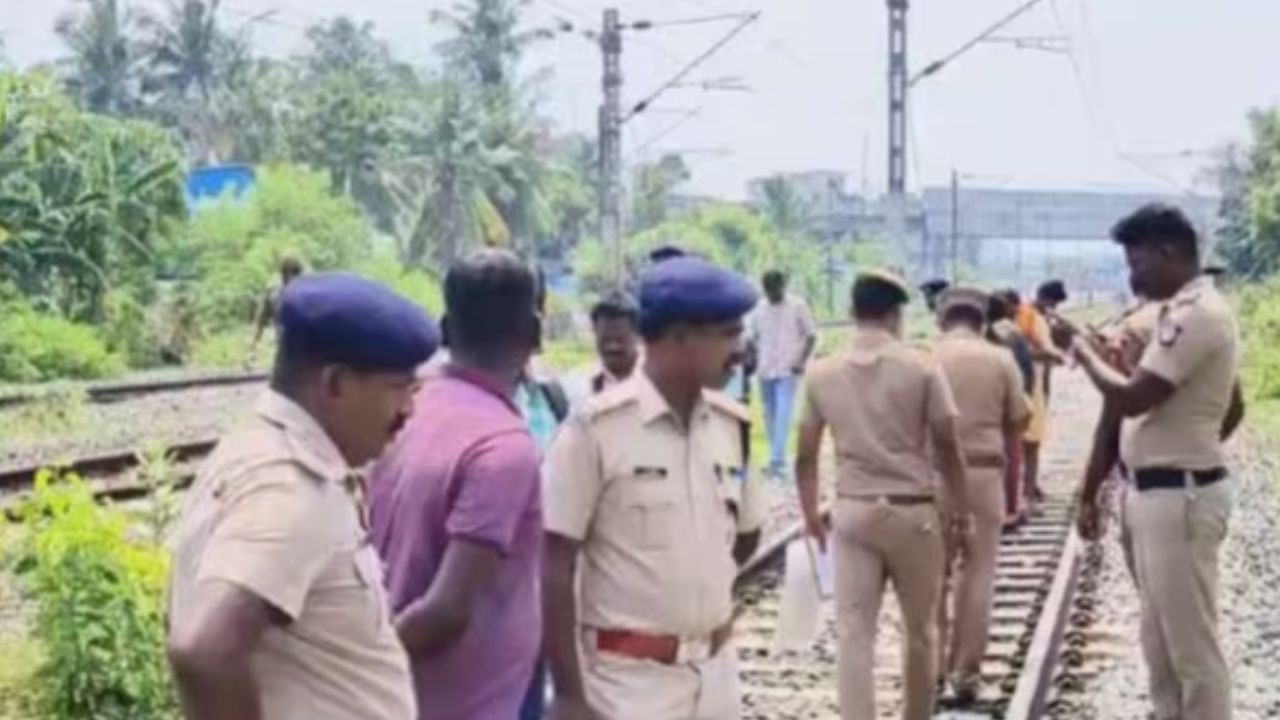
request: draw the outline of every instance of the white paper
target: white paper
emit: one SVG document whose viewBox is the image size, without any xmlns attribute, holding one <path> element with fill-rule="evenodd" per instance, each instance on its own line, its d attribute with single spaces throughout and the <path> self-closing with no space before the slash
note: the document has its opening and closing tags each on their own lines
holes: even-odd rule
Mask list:
<svg viewBox="0 0 1280 720">
<path fill-rule="evenodd" d="M 813 539 L 805 538 L 814 552 L 814 560 L 818 591 L 821 598 L 828 599 L 834 597 L 834 571 L 829 537 L 826 550 L 821 550 Z"/>
<path fill-rule="evenodd" d="M 817 637 L 822 624 L 823 599 L 833 595 L 832 571 L 829 553 L 820 552 L 817 545 L 811 538 L 803 537 L 788 544 L 786 551 L 781 603 L 775 635 L 775 645 L 779 651 L 801 651 L 810 647 Z"/>
</svg>

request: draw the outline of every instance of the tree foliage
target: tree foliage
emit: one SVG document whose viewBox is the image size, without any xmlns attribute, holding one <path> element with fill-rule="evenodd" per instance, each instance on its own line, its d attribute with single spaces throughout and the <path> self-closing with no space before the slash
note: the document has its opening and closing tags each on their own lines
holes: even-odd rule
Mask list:
<svg viewBox="0 0 1280 720">
<path fill-rule="evenodd" d="M 58 18 L 55 31 L 71 53 L 64 62 L 68 85 L 86 108 L 92 111 L 121 115 L 136 113 L 142 105 L 142 95 L 140 65 L 142 50 L 135 36 L 137 17 L 130 7 L 117 0 L 77 0 L 76 9 Z"/>
<path fill-rule="evenodd" d="M 1218 248 L 1233 276 L 1250 279 L 1264 278 L 1280 270 L 1280 110 L 1251 112 L 1249 119 L 1251 139 L 1245 148 L 1229 147 L 1222 151 L 1216 172 L 1222 195 L 1220 214 L 1222 220 Z"/>
<path fill-rule="evenodd" d="M 193 220 L 185 238 L 183 264 L 192 267 L 198 287 L 194 294 L 202 324 L 197 334 L 214 333 L 251 323 L 262 297 L 272 287 L 280 262 L 286 257 L 300 257 L 312 270 L 354 269 L 372 252 L 373 238 L 357 207 L 347 198 L 332 194 L 326 174 L 288 166 L 260 169 L 254 192 L 246 202 L 226 199 L 204 209 Z"/>
<path fill-rule="evenodd" d="M 655 163 L 639 163 L 632 170 L 632 204 L 629 222 L 629 231 L 637 233 L 644 232 L 662 224 L 668 217 L 674 191 L 691 176 L 682 156 L 667 154 Z"/>
<path fill-rule="evenodd" d="M 0 280 L 17 287 L 32 304 L 76 320 L 102 321 L 108 292 L 124 286 L 143 295 L 152 283 L 157 258 L 184 215 L 180 154 L 166 132 L 145 122 L 122 120 L 81 111 L 69 102 L 47 75 L 0 75 Z"/>
</svg>

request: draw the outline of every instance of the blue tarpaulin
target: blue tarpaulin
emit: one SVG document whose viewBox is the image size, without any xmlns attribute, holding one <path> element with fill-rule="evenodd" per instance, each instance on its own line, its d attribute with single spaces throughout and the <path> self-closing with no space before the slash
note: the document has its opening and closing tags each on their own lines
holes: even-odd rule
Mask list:
<svg viewBox="0 0 1280 720">
<path fill-rule="evenodd" d="M 188 173 L 186 183 L 186 191 L 189 208 L 196 209 L 201 203 L 216 199 L 225 194 L 236 199 L 242 199 L 253 186 L 255 178 L 253 169 L 246 165 L 224 165 L 196 169 Z"/>
</svg>

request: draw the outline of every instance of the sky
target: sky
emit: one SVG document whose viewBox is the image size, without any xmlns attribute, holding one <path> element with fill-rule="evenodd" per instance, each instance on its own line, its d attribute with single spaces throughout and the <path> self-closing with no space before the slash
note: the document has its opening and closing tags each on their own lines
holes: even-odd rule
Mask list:
<svg viewBox="0 0 1280 720">
<path fill-rule="evenodd" d="M 1018 48 L 1011 43 L 981 44 L 911 90 L 909 188 L 949 183 L 953 170 L 967 186 L 1162 191 L 1212 190 L 1201 178 L 1208 150 L 1247 137 L 1247 111 L 1280 103 L 1279 1 L 1265 0 L 1044 0 L 999 34 L 1002 38 L 1053 37 L 1059 52 Z M 620 8 L 624 21 L 667 21 L 760 10 L 759 19 L 689 76 L 695 82 L 731 77 L 748 91 L 678 88 L 662 95 L 650 110 L 627 123 L 625 160 L 653 159 L 665 152 L 684 151 L 692 173 L 690 192 L 741 198 L 750 179 L 778 172 L 829 169 L 848 173 L 851 190 L 882 192 L 886 183 L 886 71 L 887 11 L 880 0 L 529 0 L 528 25 L 551 27 L 563 18 L 581 27 L 598 23 L 605 4 Z M 223 0 L 231 20 L 239 22 L 269 10 L 275 12 L 253 26 L 253 36 L 267 54 L 284 55 L 300 50 L 305 26 L 337 13 L 371 21 L 401 56 L 424 65 L 435 62 L 432 49 L 441 32 L 428 21 L 431 10 L 450 7 L 451 0 Z M 599 50 L 581 35 L 563 34 L 540 45 L 528 58 L 527 70 L 548 70 L 540 85 L 544 111 L 564 127 L 593 134 L 599 95 Z M 645 97 L 733 28 L 732 21 L 655 28 L 626 35 L 624 103 Z M 913 0 L 910 11 L 909 62 L 913 71 L 956 49 L 1024 0 Z M 62 50 L 51 29 L 57 17 L 76 4 L 75 0 L 0 0 L 0 29 L 9 59 L 21 66 L 58 57 Z M 134 0 L 135 6 L 157 6 L 164 0 Z"/>
</svg>

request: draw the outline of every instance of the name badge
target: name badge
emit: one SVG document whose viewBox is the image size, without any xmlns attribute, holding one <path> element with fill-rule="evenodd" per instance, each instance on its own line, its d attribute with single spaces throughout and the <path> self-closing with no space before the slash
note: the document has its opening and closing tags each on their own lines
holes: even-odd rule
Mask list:
<svg viewBox="0 0 1280 720">
<path fill-rule="evenodd" d="M 653 466 L 638 466 L 633 469 L 633 476 L 639 480 L 658 480 L 665 479 L 668 473 L 666 468 Z"/>
</svg>

